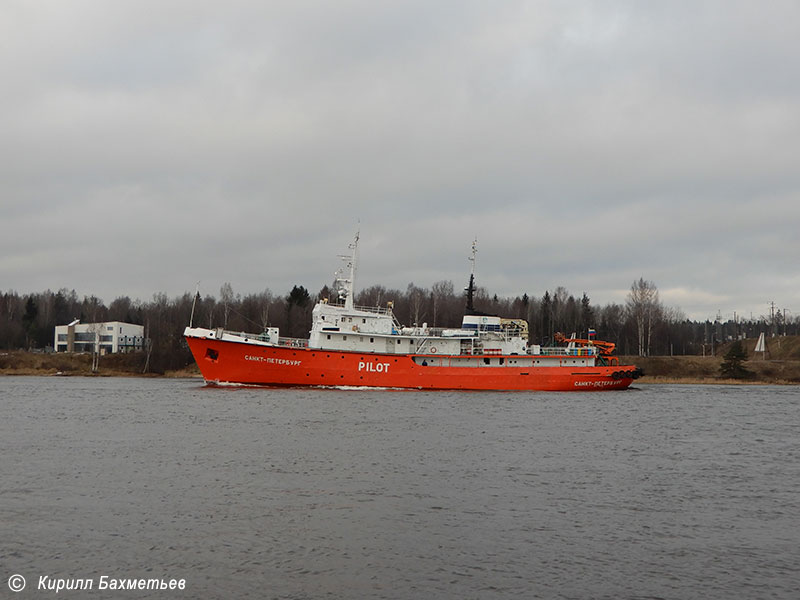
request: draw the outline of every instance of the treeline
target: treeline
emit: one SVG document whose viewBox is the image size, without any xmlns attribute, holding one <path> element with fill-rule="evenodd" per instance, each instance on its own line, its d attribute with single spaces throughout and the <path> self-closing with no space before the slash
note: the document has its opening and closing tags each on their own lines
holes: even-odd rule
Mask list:
<svg viewBox="0 0 800 600">
<path fill-rule="evenodd" d="M 0 294 L 0 349 L 52 349 L 55 326 L 79 319 L 83 322 L 121 321 L 143 325 L 149 341 L 149 369 L 156 372 L 186 367 L 192 360 L 182 336 L 183 329 L 192 320 L 195 326 L 252 332 L 263 331 L 267 326 L 279 327 L 284 337 L 306 337 L 311 324 L 311 311 L 318 298 L 335 298 L 327 286 L 313 295 L 303 286 L 296 285 L 283 296 L 267 290 L 257 294 L 237 295 L 230 284 L 222 285 L 218 298 L 210 294 L 196 299 L 190 292 L 174 298 L 158 293 L 149 301 L 132 300 L 127 297 L 116 298 L 107 306 L 95 296 L 79 297 L 75 291 L 66 289 L 21 295 L 13 291 Z M 556 331 L 585 338 L 590 327 L 595 330 L 598 339 L 616 342 L 618 353 L 628 355 L 685 355 L 712 354 L 715 344 L 735 339 L 756 337 L 762 332 L 772 335 L 799 335 L 800 318 L 783 320 L 781 313 L 752 320 L 701 322 L 687 320 L 679 310 L 666 307 L 660 302 L 654 283 L 641 279 L 634 283 L 625 304 L 593 305 L 587 294 L 576 297 L 561 286 L 536 298 L 526 294 L 512 298 L 490 295 L 485 288 L 478 288 L 474 301 L 476 310 L 509 318 L 525 319 L 529 323 L 531 343 L 551 344 Z M 398 321 L 405 325 L 426 323 L 432 327 L 460 327 L 466 296 L 449 281 L 440 281 L 427 288 L 410 284 L 403 290 L 372 286 L 357 292 L 355 300 L 356 305 L 385 307 L 391 301 Z"/>
</svg>

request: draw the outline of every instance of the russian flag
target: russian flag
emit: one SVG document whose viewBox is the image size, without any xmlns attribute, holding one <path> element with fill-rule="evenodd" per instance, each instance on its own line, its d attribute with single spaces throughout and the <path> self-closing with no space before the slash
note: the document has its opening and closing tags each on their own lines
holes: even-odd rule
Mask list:
<svg viewBox="0 0 800 600">
<path fill-rule="evenodd" d="M 591 339 L 595 337 L 596 335 L 596 330 L 592 328 L 588 329 L 588 338 Z"/>
</svg>

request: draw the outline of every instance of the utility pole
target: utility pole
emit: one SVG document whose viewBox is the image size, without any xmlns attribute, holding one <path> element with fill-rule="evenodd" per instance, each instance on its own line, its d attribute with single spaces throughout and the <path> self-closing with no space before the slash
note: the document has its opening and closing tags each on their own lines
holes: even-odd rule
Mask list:
<svg viewBox="0 0 800 600">
<path fill-rule="evenodd" d="M 775 330 L 775 315 L 774 313 L 775 309 L 775 305 L 774 301 L 771 301 L 770 304 L 770 310 L 771 308 L 770 317 L 771 337 L 774 337 L 776 333 Z"/>
</svg>

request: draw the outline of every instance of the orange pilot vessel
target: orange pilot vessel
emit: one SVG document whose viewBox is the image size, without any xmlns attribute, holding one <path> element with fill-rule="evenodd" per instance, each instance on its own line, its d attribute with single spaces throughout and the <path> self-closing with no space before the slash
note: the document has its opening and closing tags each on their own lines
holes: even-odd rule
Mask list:
<svg viewBox="0 0 800 600">
<path fill-rule="evenodd" d="M 358 239 L 357 234 L 345 267 L 338 271 L 335 286 L 339 296 L 337 304 L 323 298 L 313 309 L 309 339 L 283 338 L 276 327 L 252 334 L 188 326 L 184 335 L 207 384 L 277 386 L 371 387 L 436 390 L 498 390 L 589 391 L 626 389 L 643 372 L 632 365 L 620 366 L 611 343 L 557 335 L 556 339 L 566 345 L 551 348 L 528 344 L 528 322 L 518 319 L 507 319 L 478 312 L 473 308 L 475 247 L 473 243 L 473 269 L 467 289 L 467 302 L 461 328 L 453 329 L 402 326 L 393 315 L 391 302 L 387 308 L 354 306 L 353 295 Z"/>
</svg>

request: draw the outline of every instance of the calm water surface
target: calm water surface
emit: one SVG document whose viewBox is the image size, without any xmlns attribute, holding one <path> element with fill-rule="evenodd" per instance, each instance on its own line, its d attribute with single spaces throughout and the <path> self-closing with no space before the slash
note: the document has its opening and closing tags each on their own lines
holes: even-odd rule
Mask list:
<svg viewBox="0 0 800 600">
<path fill-rule="evenodd" d="M 800 588 L 800 392 L 798 387 L 648 386 L 623 392 L 581 393 L 477 393 L 206 388 L 192 380 L 4 377 L 0 387 L 0 598 L 56 597 L 35 587 L 40 576 L 70 578 L 151 577 L 186 579 L 184 592 L 61 592 L 65 597 L 310 598 L 776 598 L 797 599 Z M 28 580 L 27 590 L 12 595 L 5 582 L 16 572 Z"/>
</svg>

